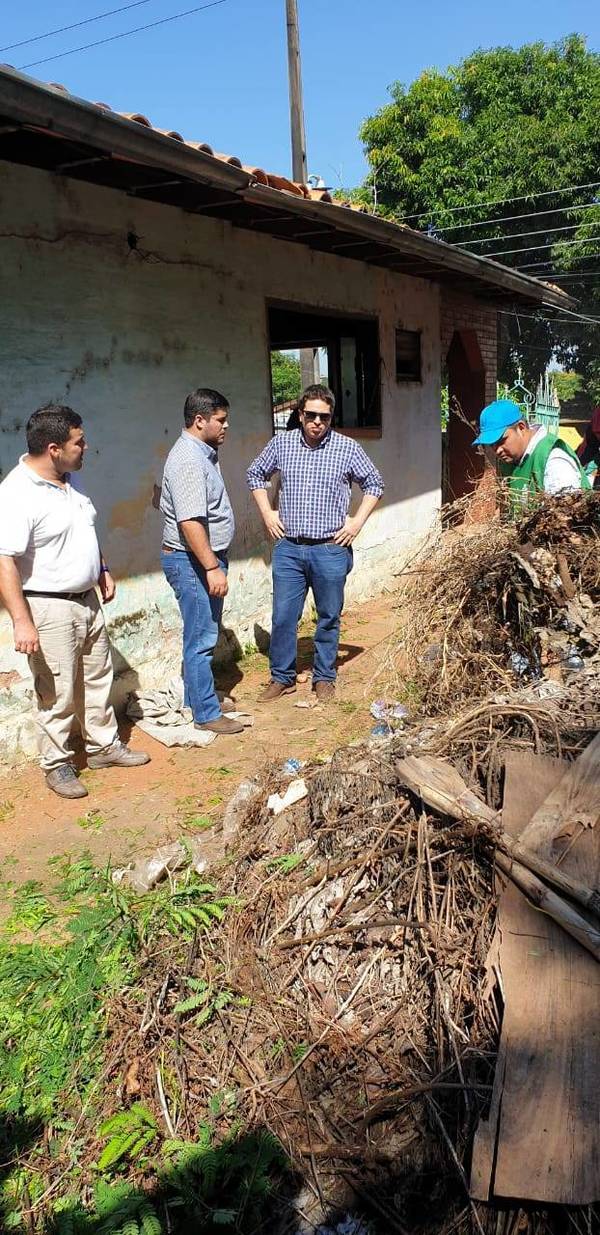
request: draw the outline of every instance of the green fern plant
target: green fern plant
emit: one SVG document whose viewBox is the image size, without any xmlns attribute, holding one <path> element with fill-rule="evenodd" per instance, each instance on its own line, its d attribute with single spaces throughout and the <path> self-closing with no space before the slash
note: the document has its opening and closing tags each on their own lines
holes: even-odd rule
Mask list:
<svg viewBox="0 0 600 1235">
<path fill-rule="evenodd" d="M 235 902 L 232 897 L 217 897 L 215 885 L 198 883 L 190 880 L 175 888 L 162 889 L 151 898 L 144 898 L 137 908 L 137 921 L 142 942 L 147 943 L 150 936 L 162 930 L 175 936 L 191 938 L 198 929 L 208 930 L 223 919 L 227 907 Z"/>
<path fill-rule="evenodd" d="M 104 1122 L 100 1129 L 101 1136 L 110 1138 L 97 1163 L 97 1169 L 103 1172 L 115 1167 L 124 1161 L 135 1162 L 144 1156 L 146 1151 L 158 1137 L 158 1125 L 152 1113 L 141 1104 L 137 1103 L 125 1111 L 119 1112 Z"/>
<path fill-rule="evenodd" d="M 198 1013 L 194 1018 L 195 1024 L 199 1026 L 210 1021 L 216 1012 L 235 1002 L 234 993 L 228 990 L 221 990 L 214 994 L 212 985 L 203 979 L 187 977 L 183 980 L 192 992 L 188 998 L 179 1001 L 175 1006 L 174 1011 L 181 1014 L 192 1012 Z"/>
<path fill-rule="evenodd" d="M 297 852 L 294 852 L 273 858 L 267 861 L 266 868 L 269 872 L 278 870 L 282 874 L 287 874 L 292 872 L 304 859 L 304 855 Z"/>
</svg>

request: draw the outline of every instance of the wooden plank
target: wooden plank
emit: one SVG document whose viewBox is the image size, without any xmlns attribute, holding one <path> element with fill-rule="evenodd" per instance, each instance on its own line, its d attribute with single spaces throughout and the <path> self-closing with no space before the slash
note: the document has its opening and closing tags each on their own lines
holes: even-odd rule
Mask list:
<svg viewBox="0 0 600 1235">
<path fill-rule="evenodd" d="M 600 1199 L 600 973 L 597 963 L 551 921 L 531 908 L 514 888 L 507 888 L 500 901 L 500 962 L 505 1000 L 501 1049 L 504 1077 L 498 1069 L 488 1127 L 484 1127 L 474 1149 L 473 1194 L 482 1199 L 507 1198 L 566 1204 L 588 1204 Z M 548 860 L 561 863 L 569 873 L 596 887 L 600 881 L 600 828 L 594 826 L 600 813 L 600 735 L 556 783 L 556 772 L 529 757 L 513 756 L 507 762 L 504 827 L 516 832 L 537 785 L 544 784 L 544 800 L 520 835 L 522 842 Z"/>
<path fill-rule="evenodd" d="M 559 784 L 567 765 L 558 759 L 532 756 L 529 752 L 516 752 L 509 753 L 505 763 L 505 781 L 502 820 L 504 829 L 514 838 L 518 838 L 549 792 Z M 488 1119 L 480 1121 L 474 1140 L 471 1168 L 470 1194 L 473 1199 L 487 1201 L 493 1199 L 493 1178 L 501 1105 L 505 1079 L 507 1050 L 506 1017 L 505 1013 L 495 1070 L 493 1091 Z M 514 947 L 520 956 L 523 948 L 520 926 L 527 927 L 531 932 L 530 938 L 534 939 L 541 915 L 531 908 L 522 894 L 512 883 L 500 881 L 503 888 L 498 907 L 496 936 L 490 950 L 493 955 L 492 965 L 501 967 L 501 982 L 504 990 L 504 972 L 502 964 L 509 948 Z"/>
</svg>

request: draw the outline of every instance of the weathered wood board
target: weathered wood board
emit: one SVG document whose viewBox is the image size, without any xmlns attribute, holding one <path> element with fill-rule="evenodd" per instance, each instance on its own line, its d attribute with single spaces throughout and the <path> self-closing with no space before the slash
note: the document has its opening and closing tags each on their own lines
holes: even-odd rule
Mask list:
<svg viewBox="0 0 600 1235">
<path fill-rule="evenodd" d="M 585 1204 L 600 1200 L 600 965 L 551 921 L 530 906 L 517 889 L 509 885 L 502 894 L 499 911 L 500 965 L 505 1003 L 499 1055 L 489 1118 L 478 1128 L 472 1157 L 471 1194 L 476 1199 L 522 1199 L 548 1203 Z M 550 861 L 560 861 L 567 871 L 593 887 L 600 884 L 600 807 L 600 740 L 596 738 L 580 760 L 571 766 L 514 752 L 507 761 L 503 821 L 504 828 Z"/>
</svg>

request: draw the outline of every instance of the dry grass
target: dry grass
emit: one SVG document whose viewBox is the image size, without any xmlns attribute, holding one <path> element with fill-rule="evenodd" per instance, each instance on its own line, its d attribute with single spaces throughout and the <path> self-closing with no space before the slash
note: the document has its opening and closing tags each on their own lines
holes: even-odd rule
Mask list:
<svg viewBox="0 0 600 1235">
<path fill-rule="evenodd" d="M 450 509 L 449 528 L 405 573 L 399 599 L 399 627 L 386 651 L 379 675 L 389 695 L 402 697 L 407 678 L 426 715 L 447 713 L 498 690 L 509 690 L 516 681 L 510 658 L 515 654 L 527 661 L 526 679 L 554 663 L 559 666 L 569 639 L 558 637 L 568 613 L 569 601 L 584 596 L 596 604 L 600 598 L 600 493 L 581 493 L 558 498 L 540 498 L 535 511 L 519 522 L 493 521 L 484 526 L 455 527 L 457 513 L 464 514 L 464 503 Z M 580 638 L 575 614 L 574 644 Z M 549 650 L 547 632 L 553 632 Z"/>
<path fill-rule="evenodd" d="M 235 857 L 222 868 L 222 887 L 239 902 L 211 946 L 198 937 L 192 947 L 150 959 L 146 976 L 147 1005 L 125 994 L 114 1008 L 115 1043 L 127 1032 L 138 1042 L 140 1098 L 164 1118 L 156 1087 L 157 1068 L 165 1079 L 167 1110 L 177 1136 L 190 1137 L 219 1094 L 217 1132 L 267 1128 L 284 1143 L 302 1186 L 302 1209 L 315 1224 L 338 1209 L 357 1208 L 379 1219 L 378 1230 L 425 1235 L 466 1235 L 483 1231 L 500 1235 L 559 1235 L 566 1216 L 472 1205 L 466 1196 L 470 1149 L 477 1121 L 487 1111 L 494 1071 L 500 1016 L 486 970 L 486 958 L 496 916 L 490 846 L 423 808 L 400 785 L 396 762 L 407 750 L 451 754 L 472 785 L 497 802 L 499 769 L 507 748 L 516 746 L 556 753 L 581 749 L 600 720 L 595 687 L 589 712 L 571 688 L 559 704 L 483 703 L 456 716 L 450 726 L 441 721 L 399 736 L 382 748 L 352 747 L 338 751 L 330 764 L 306 769 L 310 797 L 274 821 L 266 809 L 266 794 L 281 782 L 274 770 L 265 770 L 242 819 Z M 174 1008 L 189 992 L 188 977 L 209 979 L 214 995 L 227 990 L 232 997 L 203 1024 Z M 299 1215 L 288 1197 L 282 1210 L 274 1200 L 273 1231 L 298 1231 Z M 573 1211 L 574 1230 L 592 1230 L 593 1211 Z"/>
</svg>

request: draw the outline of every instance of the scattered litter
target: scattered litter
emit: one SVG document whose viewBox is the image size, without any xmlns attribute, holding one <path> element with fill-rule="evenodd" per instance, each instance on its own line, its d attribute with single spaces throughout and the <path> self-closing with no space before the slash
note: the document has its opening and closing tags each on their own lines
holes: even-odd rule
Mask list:
<svg viewBox="0 0 600 1235">
<path fill-rule="evenodd" d="M 373 702 L 370 706 L 370 713 L 372 717 L 378 721 L 391 720 L 397 720 L 404 721 L 409 715 L 409 709 L 399 702 L 389 703 L 382 699 Z"/>
<path fill-rule="evenodd" d="M 267 802 L 267 806 L 273 815 L 277 815 L 289 807 L 307 796 L 308 792 L 304 778 L 291 781 L 284 795 L 276 793 L 270 795 Z"/>
<path fill-rule="evenodd" d="M 305 684 L 309 679 L 309 672 L 303 671 L 297 675 L 297 680 L 296 678 L 298 684 Z"/>
<path fill-rule="evenodd" d="M 237 838 L 241 821 L 247 812 L 248 804 L 257 792 L 260 783 L 257 778 L 243 780 L 238 787 L 226 806 L 223 819 L 223 836 L 225 847 L 229 847 Z"/>
<path fill-rule="evenodd" d="M 206 870 L 208 863 L 202 852 L 202 838 L 195 838 L 184 844 L 179 841 L 158 847 L 150 856 L 137 859 L 125 867 L 112 870 L 112 882 L 117 885 L 123 884 L 140 894 L 147 893 L 165 878 L 189 866 L 196 874 L 201 874 Z"/>
<path fill-rule="evenodd" d="M 393 730 L 387 722 L 380 722 L 373 727 L 370 734 L 371 739 L 386 739 L 393 736 Z"/>
<path fill-rule="evenodd" d="M 147 893 L 167 876 L 185 867 L 189 860 L 188 852 L 181 842 L 177 841 L 169 845 L 160 846 L 153 854 L 146 858 L 140 858 L 126 867 L 113 870 L 112 875 L 112 881 L 116 884 L 123 883 L 139 893 Z"/>
<path fill-rule="evenodd" d="M 523 676 L 531 671 L 531 666 L 529 658 L 517 652 L 511 652 L 509 659 L 510 667 L 517 676 Z"/>
<path fill-rule="evenodd" d="M 304 700 L 300 700 L 295 702 L 294 706 L 297 708 L 307 709 L 311 709 L 315 707 L 315 705 L 312 701 Z"/>
<path fill-rule="evenodd" d="M 360 1219 L 348 1215 L 334 1225 L 318 1226 L 314 1235 L 369 1235 L 372 1228 Z"/>
<path fill-rule="evenodd" d="M 298 759 L 290 756 L 284 763 L 281 770 L 282 775 L 289 777 L 295 777 L 304 765 L 304 761 Z"/>
</svg>

